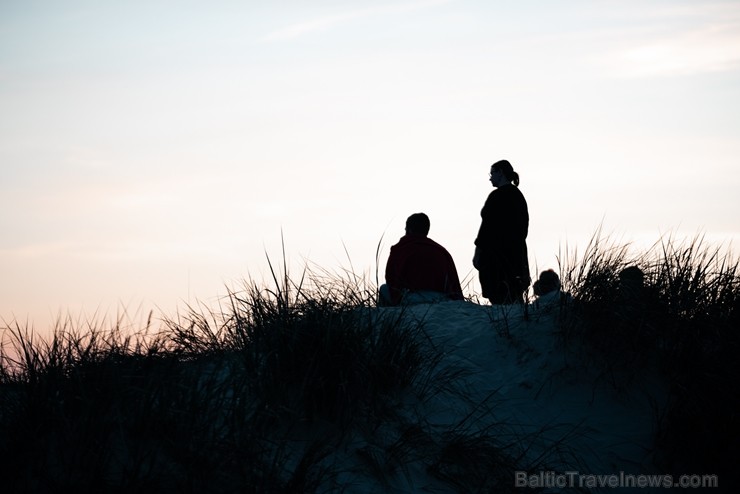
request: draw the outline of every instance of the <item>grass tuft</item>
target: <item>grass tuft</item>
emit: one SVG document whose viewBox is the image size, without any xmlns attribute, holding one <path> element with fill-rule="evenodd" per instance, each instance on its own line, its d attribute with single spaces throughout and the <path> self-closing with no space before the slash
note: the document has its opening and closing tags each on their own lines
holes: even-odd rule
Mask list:
<svg viewBox="0 0 740 494">
<path fill-rule="evenodd" d="M 668 387 L 668 399 L 664 410 L 655 411 L 658 418 L 656 443 L 659 449 L 657 462 L 677 473 L 695 472 L 730 473 L 734 467 L 730 464 L 738 450 L 740 398 L 736 392 L 740 379 L 740 283 L 738 264 L 731 254 L 718 247 L 707 246 L 700 235 L 682 242 L 671 236 L 664 237 L 648 251 L 638 255 L 602 236 L 598 230 L 581 257 L 573 256 L 560 264 L 563 287 L 574 297 L 563 320 L 563 337 L 568 344 L 580 346 L 589 360 L 602 370 L 602 376 L 615 387 L 624 388 L 635 385 L 647 375 L 659 374 Z"/>
<path fill-rule="evenodd" d="M 356 450 L 357 458 L 365 457 L 366 470 L 356 474 L 372 478 L 381 485 L 390 485 L 416 461 L 436 473 L 441 482 L 457 492 L 479 491 L 492 484 L 487 470 L 493 468 L 501 482 L 514 476 L 508 469 L 527 463 L 496 442 L 495 428 L 482 433 L 472 427 L 429 425 L 420 410 L 440 393 L 462 393 L 457 383 L 465 370 L 443 365 L 444 354 L 425 333 L 423 320 L 408 316 L 403 309 L 382 310 L 375 307 L 376 287 L 349 269 L 338 274 L 307 267 L 294 283 L 283 261 L 282 272 L 272 272 L 273 287 L 246 281 L 243 290 L 229 292 L 217 309 L 196 306 L 165 320 L 156 332 L 150 318 L 142 332 L 132 331 L 120 321 L 110 330 L 91 322 L 76 328 L 70 321 L 57 325 L 48 341 L 18 324 L 6 330 L 0 356 L 0 475 L 8 492 L 80 491 L 85 492 L 322 492 L 337 484 L 344 467 L 336 456 L 358 437 L 370 438 Z M 366 432 L 386 428 L 395 431 L 386 439 L 372 439 Z"/>
</svg>

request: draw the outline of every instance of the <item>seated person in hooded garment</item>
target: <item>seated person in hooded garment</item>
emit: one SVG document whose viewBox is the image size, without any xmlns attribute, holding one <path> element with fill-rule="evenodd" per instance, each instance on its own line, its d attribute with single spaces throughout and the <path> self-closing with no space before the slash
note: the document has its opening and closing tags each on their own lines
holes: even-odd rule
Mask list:
<svg viewBox="0 0 740 494">
<path fill-rule="evenodd" d="M 406 234 L 391 248 L 386 267 L 386 283 L 380 287 L 379 305 L 385 306 L 406 303 L 419 303 L 446 300 L 463 300 L 463 295 L 454 261 L 446 249 L 428 237 L 430 222 L 428 216 L 423 213 L 415 213 L 407 219 L 405 229 Z"/>
<path fill-rule="evenodd" d="M 534 294 L 536 298 L 533 305 L 537 309 L 544 309 L 549 308 L 570 300 L 570 295 L 566 293 L 562 292 L 560 279 L 557 273 L 550 269 L 540 272 L 538 280 L 534 282 L 533 287 Z"/>
<path fill-rule="evenodd" d="M 551 269 L 540 272 L 539 279 L 534 283 L 533 288 L 534 294 L 539 297 L 556 292 L 560 290 L 560 280 L 558 274 Z"/>
</svg>

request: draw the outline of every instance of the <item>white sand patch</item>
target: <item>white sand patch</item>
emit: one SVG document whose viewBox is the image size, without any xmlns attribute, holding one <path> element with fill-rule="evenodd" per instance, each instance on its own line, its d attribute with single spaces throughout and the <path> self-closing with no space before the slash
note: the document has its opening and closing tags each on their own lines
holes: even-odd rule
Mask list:
<svg viewBox="0 0 740 494">
<path fill-rule="evenodd" d="M 406 317 L 423 321 L 423 328 L 431 340 L 446 352 L 442 366 L 462 366 L 468 371 L 462 383 L 466 396 L 442 392 L 424 405 L 426 421 L 442 425 L 457 424 L 471 413 L 471 403 L 485 403 L 471 416 L 472 426 L 481 430 L 494 423 L 505 436 L 518 437 L 533 459 L 558 449 L 564 454 L 547 456 L 546 465 L 556 471 L 576 470 L 583 474 L 652 473 L 650 454 L 652 449 L 654 414 L 650 398 L 659 396 L 658 388 L 647 381 L 630 389 L 618 391 L 578 361 L 572 349 L 566 352 L 556 332 L 557 307 L 530 307 L 527 319 L 521 307 L 484 306 L 466 302 L 447 302 L 413 306 L 404 309 Z M 409 492 L 409 483 L 423 491 L 435 484 L 424 472 L 411 466 L 402 484 L 394 487 L 400 492 Z M 402 310 L 392 308 L 383 310 L 389 312 Z M 367 493 L 368 484 L 359 489 Z M 395 490 L 385 485 L 387 492 Z"/>
</svg>

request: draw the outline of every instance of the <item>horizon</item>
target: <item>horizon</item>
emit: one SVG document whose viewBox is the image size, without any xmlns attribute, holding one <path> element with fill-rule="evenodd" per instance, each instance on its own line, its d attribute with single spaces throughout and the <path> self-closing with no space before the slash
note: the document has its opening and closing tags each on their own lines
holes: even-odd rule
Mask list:
<svg viewBox="0 0 740 494">
<path fill-rule="evenodd" d="M 432 219 L 429 236 L 451 252 L 461 279 L 469 276 L 480 211 L 491 187 L 486 177 L 491 163 L 507 158 L 518 172 L 531 215 L 528 241 L 532 279 L 543 269 L 556 268 L 559 247 L 582 249 L 598 228 L 641 251 L 667 234 L 681 240 L 704 234 L 708 244 L 734 247 L 740 238 L 738 158 L 740 151 L 740 5 L 736 2 L 534 2 L 506 7 L 478 1 L 416 0 L 379 4 L 365 1 L 256 6 L 217 2 L 204 7 L 167 1 L 135 5 L 39 2 L 0 6 L 0 230 L 0 322 L 26 322 L 43 332 L 60 316 L 159 310 L 170 316 L 189 303 L 214 303 L 226 288 L 248 278 L 271 280 L 265 256 L 282 261 L 282 240 L 292 272 L 300 270 L 305 258 L 323 269 L 383 275 L 389 248 L 402 236 L 405 218 L 423 211 Z M 378 266 L 374 255 L 382 238 Z"/>
</svg>

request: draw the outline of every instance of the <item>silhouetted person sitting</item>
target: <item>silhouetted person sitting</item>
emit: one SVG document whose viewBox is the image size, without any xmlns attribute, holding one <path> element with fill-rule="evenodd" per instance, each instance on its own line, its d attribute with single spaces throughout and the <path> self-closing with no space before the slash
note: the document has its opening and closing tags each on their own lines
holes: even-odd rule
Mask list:
<svg viewBox="0 0 740 494">
<path fill-rule="evenodd" d="M 557 273 L 552 268 L 541 272 L 538 279 L 533 283 L 533 290 L 536 297 L 534 304 L 535 309 L 546 309 L 555 306 L 570 299 L 570 295 L 562 292 L 560 279 Z"/>
<path fill-rule="evenodd" d="M 419 303 L 451 299 L 462 300 L 463 295 L 454 261 L 448 251 L 439 244 L 427 237 L 431 225 L 428 216 L 423 213 L 416 213 L 407 218 L 405 229 L 406 234 L 391 248 L 385 271 L 386 283 L 379 288 L 379 305 L 398 305 L 402 303 Z"/>
<path fill-rule="evenodd" d="M 623 316 L 629 318 L 633 318 L 638 316 L 642 309 L 644 304 L 644 272 L 638 267 L 633 265 L 622 269 L 619 273 L 619 284 L 617 294 L 617 307 Z"/>
<path fill-rule="evenodd" d="M 549 269 L 540 273 L 539 278 L 533 285 L 534 294 L 539 297 L 555 291 L 559 291 L 560 287 L 560 280 L 558 274 L 551 269 Z"/>
<path fill-rule="evenodd" d="M 644 283 L 644 272 L 638 267 L 633 265 L 623 269 L 619 273 L 620 284 L 619 285 L 619 291 L 622 299 L 627 300 L 638 300 L 642 294 Z"/>
</svg>

